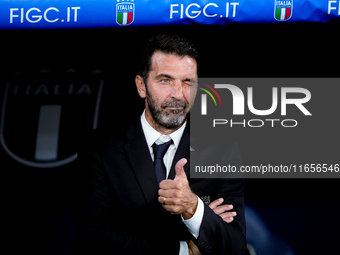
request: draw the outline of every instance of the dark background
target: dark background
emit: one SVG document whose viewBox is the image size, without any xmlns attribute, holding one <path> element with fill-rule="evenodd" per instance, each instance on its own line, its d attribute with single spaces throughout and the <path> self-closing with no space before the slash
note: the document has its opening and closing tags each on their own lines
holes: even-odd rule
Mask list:
<svg viewBox="0 0 340 255">
<path fill-rule="evenodd" d="M 92 70 L 101 70 L 100 78 L 104 79 L 104 92 L 102 98 L 98 126 L 111 128 L 117 132 L 130 120 L 140 115 L 143 109 L 143 100 L 139 99 L 134 83 L 134 78 L 138 69 L 139 58 L 138 54 L 141 48 L 141 43 L 156 31 L 171 31 L 188 37 L 198 47 L 200 54 L 199 75 L 203 77 L 340 77 L 339 62 L 340 53 L 338 43 L 339 21 L 324 24 L 316 23 L 233 24 L 222 26 L 196 26 L 138 27 L 62 30 L 27 30 L 1 31 L 2 67 L 0 81 L 0 98 L 1 108 L 5 84 L 16 77 L 40 77 L 40 71 L 46 69 L 57 78 L 71 68 L 80 76 L 92 76 Z M 35 169 L 16 163 L 1 147 L 0 152 L 1 161 L 0 165 L 1 181 L 4 188 L 2 203 L 6 215 L 3 219 L 7 238 L 5 243 L 10 246 L 11 254 L 18 254 L 22 252 L 33 252 L 37 254 L 76 254 L 73 239 L 71 209 L 73 203 L 71 199 L 73 163 L 62 167 L 47 169 Z M 287 242 L 297 254 L 338 254 L 340 202 L 338 196 L 339 179 L 247 179 L 246 184 L 246 203 L 256 210 L 267 225 L 270 231 Z M 263 146 L 277 146 L 273 140 L 258 136 L 240 140 L 240 146 L 245 163 L 254 160 L 254 152 L 260 149 L 256 144 Z M 310 136 L 310 142 L 323 136 L 327 133 L 326 128 Z M 86 139 L 82 129 L 75 141 Z M 336 135 L 327 139 L 340 139 Z M 277 150 L 283 154 L 290 152 Z"/>
</svg>

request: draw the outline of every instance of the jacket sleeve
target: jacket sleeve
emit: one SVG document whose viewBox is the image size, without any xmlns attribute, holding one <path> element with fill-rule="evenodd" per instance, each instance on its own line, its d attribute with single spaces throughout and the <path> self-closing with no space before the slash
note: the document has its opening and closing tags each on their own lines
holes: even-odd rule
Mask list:
<svg viewBox="0 0 340 255">
<path fill-rule="evenodd" d="M 179 250 L 179 241 L 169 244 L 170 240 L 166 244 L 161 239 L 157 240 L 152 240 L 141 237 L 131 236 L 111 226 L 113 221 L 121 224 L 121 219 L 116 218 L 112 219 L 113 216 L 107 213 L 118 208 L 112 208 L 115 206 L 109 197 L 106 177 L 102 166 L 99 150 L 95 148 L 92 148 L 85 153 L 80 152 L 78 156 L 78 162 L 74 177 L 75 184 L 74 197 L 74 224 L 76 244 L 79 255 L 88 254 L 111 254 L 140 254 L 178 254 Z"/>
<path fill-rule="evenodd" d="M 225 193 L 216 194 L 218 195 L 214 199 L 221 197 L 225 198 L 223 204 L 232 204 L 234 207 L 233 211 L 237 211 L 237 216 L 235 217 L 233 222 L 229 223 L 224 222 L 220 216 L 215 214 L 213 210 L 209 206 L 205 204 L 204 213 L 200 229 L 199 236 L 197 240 L 197 245 L 202 253 L 203 254 L 228 254 L 237 255 L 245 254 L 246 245 L 245 230 L 244 208 L 243 197 L 243 181 L 235 179 L 236 180 L 226 180 L 219 184 L 226 187 L 232 187 Z"/>
<path fill-rule="evenodd" d="M 195 243 L 203 254 L 216 254 L 241 255 L 245 254 L 246 248 L 246 228 L 244 208 L 244 180 L 239 178 L 221 178 L 216 180 L 214 190 L 211 197 L 211 201 L 223 197 L 224 201 L 223 204 L 233 204 L 233 211 L 236 211 L 237 215 L 231 223 L 225 223 L 220 216 L 215 214 L 213 210 L 209 206 L 205 204 L 204 213 L 198 238 Z M 230 164 L 239 168 L 242 164 L 242 160 L 239 151 L 238 146 L 235 142 L 232 146 L 231 153 L 225 158 L 224 163 L 226 165 Z"/>
</svg>

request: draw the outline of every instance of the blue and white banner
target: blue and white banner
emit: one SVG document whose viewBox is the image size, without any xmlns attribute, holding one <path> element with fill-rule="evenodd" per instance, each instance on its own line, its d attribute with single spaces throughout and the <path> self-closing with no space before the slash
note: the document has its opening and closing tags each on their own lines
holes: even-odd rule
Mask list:
<svg viewBox="0 0 340 255">
<path fill-rule="evenodd" d="M 291 0 L 287 1 L 271 0 L 200 0 L 194 1 L 191 0 L 177 0 L 161 1 L 139 0 L 21 0 L 0 0 L 0 29 L 38 29 L 61 28 L 87 28 L 131 26 L 176 25 L 200 24 L 207 25 L 224 25 L 232 22 L 245 23 L 297 22 L 328 22 L 335 18 L 340 19 L 340 0 Z"/>
</svg>

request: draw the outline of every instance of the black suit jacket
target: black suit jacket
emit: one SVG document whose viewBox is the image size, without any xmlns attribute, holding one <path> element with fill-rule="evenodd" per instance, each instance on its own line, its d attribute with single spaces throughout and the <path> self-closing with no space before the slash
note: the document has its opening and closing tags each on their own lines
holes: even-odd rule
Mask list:
<svg viewBox="0 0 340 255">
<path fill-rule="evenodd" d="M 172 180 L 176 176 L 174 167 L 177 161 L 182 158 L 187 158 L 188 162 L 185 167 L 191 189 L 199 197 L 210 197 L 210 202 L 222 196 L 225 203 L 233 205 L 237 215 L 232 223 L 226 223 L 205 204 L 204 213 L 198 239 L 193 237 L 182 222 L 180 215 L 172 215 L 163 208 L 158 201 L 158 187 L 153 164 L 141 126 L 140 121 L 129 126 L 127 133 L 120 136 L 102 138 L 102 135 L 98 136 L 92 141 L 90 146 L 85 146 L 79 153 L 78 161 L 79 165 L 75 177 L 75 208 L 74 215 L 76 243 L 80 254 L 140 254 L 166 254 L 177 255 L 179 251 L 179 242 L 192 238 L 203 254 L 245 254 L 245 233 L 244 202 L 244 182 L 240 179 L 190 179 L 190 164 L 202 161 L 210 153 L 214 153 L 214 148 L 207 149 L 190 143 L 189 130 L 189 125 L 187 125 L 175 155 L 169 176 Z M 224 144 L 224 164 L 241 165 L 241 159 L 237 145 L 233 143 Z M 189 146 L 193 147 L 196 151 L 190 151 Z"/>
</svg>

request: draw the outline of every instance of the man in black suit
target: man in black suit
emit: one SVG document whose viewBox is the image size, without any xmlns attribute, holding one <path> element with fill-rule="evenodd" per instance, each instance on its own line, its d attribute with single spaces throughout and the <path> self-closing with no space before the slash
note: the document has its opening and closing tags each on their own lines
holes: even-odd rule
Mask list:
<svg viewBox="0 0 340 255">
<path fill-rule="evenodd" d="M 130 125 L 126 133 L 103 138 L 98 136 L 91 145 L 80 151 L 78 160 L 79 164 L 76 183 L 76 205 L 74 217 L 76 238 L 79 254 L 218 254 L 245 254 L 245 232 L 244 205 L 243 197 L 244 191 L 243 179 L 190 179 L 189 161 L 201 162 L 221 148 L 196 146 L 194 140 L 190 145 L 189 125 L 187 118 L 195 96 L 190 91 L 190 80 L 197 77 L 197 51 L 186 41 L 176 36 L 168 35 L 159 35 L 150 40 L 145 50 L 145 65 L 140 75 L 136 76 L 135 81 L 139 95 L 145 99 L 145 109 L 140 119 Z M 241 158 L 236 143 L 223 144 L 223 163 L 240 166 Z"/>
</svg>

